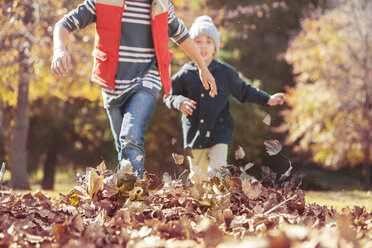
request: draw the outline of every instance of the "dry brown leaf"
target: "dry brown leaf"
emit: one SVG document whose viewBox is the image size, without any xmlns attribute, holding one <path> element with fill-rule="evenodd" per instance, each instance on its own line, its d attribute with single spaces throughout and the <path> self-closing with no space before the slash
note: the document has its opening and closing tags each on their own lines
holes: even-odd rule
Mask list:
<svg viewBox="0 0 372 248">
<path fill-rule="evenodd" d="M 254 163 L 252 162 L 247 163 L 244 167 L 245 172 L 247 170 L 248 170 L 254 166 Z"/>
<path fill-rule="evenodd" d="M 183 164 L 184 160 L 184 156 L 179 154 L 173 153 L 172 152 L 172 156 L 173 158 L 175 163 L 179 165 L 182 164 Z"/>
<path fill-rule="evenodd" d="M 142 155 L 138 155 L 136 158 L 137 161 L 141 161 L 142 160 L 144 156 Z"/>
<path fill-rule="evenodd" d="M 235 158 L 236 160 L 243 159 L 245 157 L 245 153 L 243 148 L 240 146 L 239 147 L 235 152 Z"/>
<path fill-rule="evenodd" d="M 3 178 L 3 177 L 5 174 L 5 164 L 3 161 L 2 166 L 0 172 L 0 184 L 2 182 Z"/>
<path fill-rule="evenodd" d="M 270 156 L 278 154 L 281 151 L 282 147 L 281 143 L 277 140 L 267 140 L 263 142 L 266 147 L 267 152 Z"/>
<path fill-rule="evenodd" d="M 103 161 L 95 168 L 99 171 L 102 172 L 106 171 L 106 165 L 104 161 Z"/>
<path fill-rule="evenodd" d="M 264 123 L 269 126 L 271 125 L 271 117 L 268 113 L 263 120 Z"/>
<path fill-rule="evenodd" d="M 100 190 L 103 184 L 103 175 L 99 176 L 95 171 L 94 169 L 90 168 L 88 171 L 87 175 L 88 179 L 88 192 L 90 197 L 93 198 L 96 193 Z"/>
</svg>

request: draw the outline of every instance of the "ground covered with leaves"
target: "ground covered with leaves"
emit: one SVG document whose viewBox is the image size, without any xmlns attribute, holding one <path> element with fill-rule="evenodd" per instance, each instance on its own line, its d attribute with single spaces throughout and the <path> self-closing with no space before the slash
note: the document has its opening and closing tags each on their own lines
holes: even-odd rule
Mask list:
<svg viewBox="0 0 372 248">
<path fill-rule="evenodd" d="M 300 188 L 302 176 L 282 175 L 277 181 L 277 175 L 267 167 L 262 167 L 262 179 L 258 180 L 246 173 L 244 169 L 230 168 L 229 173 L 217 174 L 208 181 L 192 184 L 184 180 L 174 180 L 165 174 L 162 179 L 148 173 L 142 181 L 132 173 L 130 168 L 121 169 L 115 172 L 107 169 L 103 163 L 96 168 L 89 168 L 69 194 L 53 199 L 41 192 L 18 194 L 3 187 L 0 192 L 0 247 L 176 247 L 235 247 L 372 247 L 372 213 L 360 207 L 345 208 L 342 212 L 337 212 L 333 209 L 315 204 L 307 204 L 303 192 Z"/>
</svg>

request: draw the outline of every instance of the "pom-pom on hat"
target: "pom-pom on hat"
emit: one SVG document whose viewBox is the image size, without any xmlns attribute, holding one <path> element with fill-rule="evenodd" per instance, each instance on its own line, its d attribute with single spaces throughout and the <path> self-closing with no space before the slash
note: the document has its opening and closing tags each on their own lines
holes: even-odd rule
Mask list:
<svg viewBox="0 0 372 248">
<path fill-rule="evenodd" d="M 220 44 L 220 40 L 218 31 L 212 20 L 209 16 L 205 15 L 196 18 L 191 27 L 189 33 L 192 39 L 195 39 L 197 36 L 202 35 L 206 35 L 208 36 L 214 41 L 216 49 L 216 54 L 219 50 Z"/>
</svg>

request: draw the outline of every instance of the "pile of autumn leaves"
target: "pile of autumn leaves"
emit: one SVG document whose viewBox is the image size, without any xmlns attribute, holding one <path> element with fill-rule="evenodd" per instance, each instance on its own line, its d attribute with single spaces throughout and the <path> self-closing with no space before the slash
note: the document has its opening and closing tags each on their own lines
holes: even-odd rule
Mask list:
<svg viewBox="0 0 372 248">
<path fill-rule="evenodd" d="M 132 173 L 130 167 L 114 172 L 106 169 L 104 162 L 96 168 L 88 168 L 77 184 L 69 194 L 61 195 L 60 199 L 52 199 L 41 192 L 21 195 L 4 189 L 0 191 L 0 247 L 75 247 L 220 247 L 358 247 L 372 247 L 372 215 L 360 207 L 348 208 L 340 213 L 326 207 L 313 204 L 306 204 L 304 194 L 300 188 L 302 177 L 294 175 L 286 178 L 278 185 L 275 173 L 266 167 L 262 167 L 262 179 L 259 181 L 246 173 L 244 169 L 230 168 L 233 173 L 219 177 L 213 177 L 207 182 L 197 185 L 186 184 L 179 180 L 172 180 L 166 173 L 161 180 L 154 175 L 147 174 L 142 181 Z"/>
</svg>

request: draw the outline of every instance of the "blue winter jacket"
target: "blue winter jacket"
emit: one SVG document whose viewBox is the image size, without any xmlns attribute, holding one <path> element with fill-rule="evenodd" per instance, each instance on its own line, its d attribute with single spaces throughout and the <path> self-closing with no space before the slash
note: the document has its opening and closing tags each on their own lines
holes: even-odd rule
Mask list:
<svg viewBox="0 0 372 248">
<path fill-rule="evenodd" d="M 208 68 L 216 80 L 218 95 L 213 98 L 209 97 L 209 92 L 205 90 L 200 80 L 197 66 L 192 62 L 184 65 L 172 78 L 172 89 L 169 97 L 162 99 L 169 109 L 180 109 L 181 103 L 187 99 L 191 99 L 197 102 L 196 108 L 191 116 L 182 115 L 182 123 L 184 147 L 189 147 L 196 149 L 209 148 L 216 144 L 221 143 L 231 145 L 233 136 L 234 124 L 230 109 L 229 98 L 230 94 L 242 103 L 249 102 L 265 105 L 271 96 L 267 92 L 261 91 L 245 82 L 233 67 L 213 59 Z"/>
</svg>

